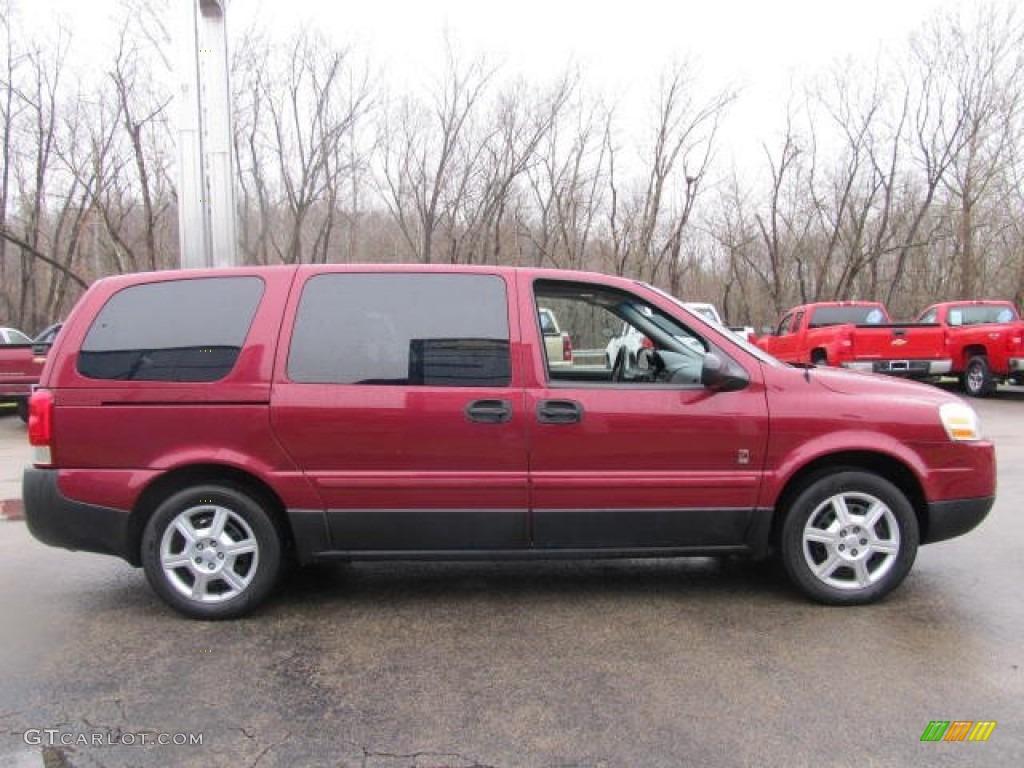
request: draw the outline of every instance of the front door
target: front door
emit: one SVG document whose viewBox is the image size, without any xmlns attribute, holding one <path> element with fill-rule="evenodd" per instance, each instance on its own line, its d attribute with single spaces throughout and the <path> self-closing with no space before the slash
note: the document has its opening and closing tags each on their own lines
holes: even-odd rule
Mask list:
<svg viewBox="0 0 1024 768">
<path fill-rule="evenodd" d="M 563 329 L 571 335 L 577 355 L 573 368 L 543 367 L 544 382 L 528 389 L 527 408 L 531 416 L 530 461 L 534 546 L 541 548 L 595 550 L 735 548 L 749 540 L 756 525 L 768 518 L 755 509 L 767 444 L 768 420 L 765 394 L 757 364 L 746 366 L 747 385 L 737 391 L 713 392 L 700 383 L 702 360 L 709 351 L 729 360 L 712 331 L 700 332 L 674 316 L 670 301 L 652 293 L 645 297 L 592 283 L 541 280 L 520 287 L 535 304 L 556 312 Z M 653 341 L 655 350 L 642 350 L 635 368 L 623 359 L 609 367 L 602 355 L 586 356 L 586 348 L 599 348 L 611 329 L 620 328 L 623 319 Z"/>
</svg>

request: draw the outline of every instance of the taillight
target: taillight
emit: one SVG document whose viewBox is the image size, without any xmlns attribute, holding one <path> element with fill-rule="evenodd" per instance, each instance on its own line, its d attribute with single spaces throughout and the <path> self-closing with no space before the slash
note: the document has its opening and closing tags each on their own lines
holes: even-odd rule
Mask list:
<svg viewBox="0 0 1024 768">
<path fill-rule="evenodd" d="M 654 349 L 654 344 L 652 340 L 648 337 L 644 336 L 641 343 L 641 348 L 646 349 Z"/>
<path fill-rule="evenodd" d="M 37 389 L 32 394 L 29 401 L 28 435 L 30 444 L 36 448 L 34 460 L 36 464 L 51 464 L 50 448 L 52 439 L 52 419 L 54 399 L 52 391 L 45 389 Z"/>
<path fill-rule="evenodd" d="M 562 357 L 563 361 L 572 361 L 573 348 L 571 338 L 568 334 L 562 334 Z"/>
</svg>

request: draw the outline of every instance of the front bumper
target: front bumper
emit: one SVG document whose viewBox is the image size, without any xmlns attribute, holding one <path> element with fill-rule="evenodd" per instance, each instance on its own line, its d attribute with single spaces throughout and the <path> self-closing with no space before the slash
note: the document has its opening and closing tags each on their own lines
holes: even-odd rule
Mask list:
<svg viewBox="0 0 1024 768">
<path fill-rule="evenodd" d="M 952 359 L 939 359 L 909 360 L 886 359 L 887 360 L 862 360 L 843 362 L 841 366 L 848 369 L 914 378 L 920 378 L 947 375 L 952 371 L 953 363 Z"/>
<path fill-rule="evenodd" d="M 991 497 L 935 502 L 928 503 L 928 518 L 925 531 L 921 541 L 922 544 L 932 543 L 949 539 L 965 534 L 977 526 L 987 515 L 994 503 L 995 497 Z"/>
<path fill-rule="evenodd" d="M 40 541 L 51 546 L 118 556 L 136 565 L 139 561 L 138 553 L 129 552 L 129 512 L 80 502 L 65 497 L 58 487 L 58 470 L 29 467 L 24 470 L 22 489 L 25 517 L 29 531 Z"/>
</svg>

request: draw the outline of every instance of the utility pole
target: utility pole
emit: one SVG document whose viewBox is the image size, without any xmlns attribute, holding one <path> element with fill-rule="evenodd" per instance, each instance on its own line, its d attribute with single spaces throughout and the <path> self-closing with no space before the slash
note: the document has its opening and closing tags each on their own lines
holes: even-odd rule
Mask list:
<svg viewBox="0 0 1024 768">
<path fill-rule="evenodd" d="M 228 0 L 177 0 L 178 160 L 179 174 L 178 185 L 180 262 L 182 267 L 221 267 L 236 265 L 236 211 L 233 178 L 233 146 L 227 41 L 225 20 Z"/>
</svg>

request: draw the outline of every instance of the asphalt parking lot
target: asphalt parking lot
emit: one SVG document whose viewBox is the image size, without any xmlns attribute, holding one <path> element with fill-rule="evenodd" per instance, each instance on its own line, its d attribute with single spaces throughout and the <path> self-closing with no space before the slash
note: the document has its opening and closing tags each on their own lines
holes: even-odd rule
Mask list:
<svg viewBox="0 0 1024 768">
<path fill-rule="evenodd" d="M 364 564 L 299 572 L 256 617 L 229 623 L 197 623 L 174 616 L 150 591 L 141 572 L 113 558 L 50 549 L 34 541 L 21 522 L 0 521 L 0 726 L 0 766 L 357 766 L 364 768 L 504 766 L 1018 766 L 1024 753 L 1024 615 L 1020 588 L 1024 580 L 1024 388 L 1002 388 L 995 398 L 975 403 L 997 448 L 1000 489 L 996 506 L 982 527 L 962 538 L 924 547 L 907 582 L 881 605 L 833 609 L 807 603 L 769 565 L 710 559 L 532 564 Z M 29 456 L 22 424 L 12 415 L 0 415 L 0 493 L 17 493 L 17 479 Z M 996 722 L 986 742 L 922 742 L 923 732 L 933 720 Z"/>
</svg>

